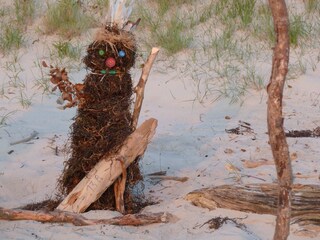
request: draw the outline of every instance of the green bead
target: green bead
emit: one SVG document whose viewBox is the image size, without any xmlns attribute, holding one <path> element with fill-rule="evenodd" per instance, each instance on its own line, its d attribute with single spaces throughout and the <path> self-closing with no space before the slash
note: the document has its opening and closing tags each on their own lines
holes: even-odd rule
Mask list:
<svg viewBox="0 0 320 240">
<path fill-rule="evenodd" d="M 109 73 L 111 75 L 115 75 L 116 74 L 116 70 L 110 70 Z"/>
<path fill-rule="evenodd" d="M 99 49 L 99 55 L 102 56 L 105 54 L 105 51 L 101 49 L 100 51 Z"/>
<path fill-rule="evenodd" d="M 101 72 L 100 70 L 101 74 L 106 74 L 106 70 L 101 70 Z"/>
</svg>

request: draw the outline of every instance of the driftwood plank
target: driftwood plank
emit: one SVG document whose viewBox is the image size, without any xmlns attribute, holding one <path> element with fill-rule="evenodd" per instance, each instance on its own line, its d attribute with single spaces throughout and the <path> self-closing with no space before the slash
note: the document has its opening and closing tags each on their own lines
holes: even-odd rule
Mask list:
<svg viewBox="0 0 320 240">
<path fill-rule="evenodd" d="M 157 120 L 152 118 L 147 120 L 127 138 L 123 145 L 117 153 L 104 156 L 101 160 L 79 183 L 60 204 L 57 208 L 57 210 L 79 213 L 83 212 L 104 193 L 107 188 L 112 185 L 117 178 L 121 175 L 123 167 L 127 168 L 132 162 L 144 153 L 148 144 L 153 136 L 154 136 L 157 125 Z"/>
<path fill-rule="evenodd" d="M 251 184 L 249 185 L 223 185 L 215 187 L 196 190 L 190 193 L 186 197 L 187 200 L 191 201 L 194 205 L 210 209 L 221 208 L 261 214 L 268 214 L 277 215 L 278 193 L 278 184 Z M 292 222 L 298 222 L 301 224 L 311 224 L 320 225 L 320 186 L 316 185 L 304 185 L 296 184 L 292 186 L 292 199 L 291 208 Z"/>
<path fill-rule="evenodd" d="M 130 214 L 109 219 L 88 219 L 78 214 L 68 212 L 58 211 L 47 212 L 41 211 L 32 211 L 17 209 L 6 209 L 0 207 L 0 220 L 16 221 L 19 220 L 31 220 L 40 222 L 61 223 L 69 223 L 73 224 L 77 226 L 81 226 L 103 224 L 115 225 L 126 226 L 136 226 L 147 225 L 155 223 L 166 223 L 170 221 L 175 221 L 176 218 L 172 215 L 168 213 L 162 212 L 158 213 L 136 214 Z"/>
</svg>

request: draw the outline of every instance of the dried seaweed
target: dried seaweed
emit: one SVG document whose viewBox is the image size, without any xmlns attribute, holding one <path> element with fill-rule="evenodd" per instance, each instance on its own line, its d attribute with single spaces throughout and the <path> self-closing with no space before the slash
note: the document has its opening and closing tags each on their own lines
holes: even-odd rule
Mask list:
<svg viewBox="0 0 320 240">
<path fill-rule="evenodd" d="M 318 127 L 312 130 L 292 130 L 286 133 L 286 137 L 298 138 L 301 137 L 311 137 L 315 138 L 320 137 L 320 127 Z"/>
<path fill-rule="evenodd" d="M 133 132 L 131 106 L 132 102 L 133 88 L 130 72 L 130 68 L 134 65 L 136 49 L 133 36 L 131 33 L 117 29 L 119 28 L 106 26 L 105 28 L 99 31 L 98 38 L 88 46 L 86 55 L 83 60 L 89 71 L 84 80 L 81 94 L 81 98 L 78 102 L 78 110 L 74 122 L 71 127 L 71 146 L 72 152 L 70 157 L 65 164 L 64 170 L 59 180 L 59 186 L 62 193 L 66 194 L 70 193 L 73 189 L 81 180 L 98 162 L 105 154 L 109 154 L 117 151 L 122 145 L 124 140 Z M 132 192 L 138 189 L 137 184 L 142 178 L 139 167 L 138 159 L 127 169 L 128 173 L 124 199 L 127 212 L 131 213 L 140 210 L 141 200 Z M 89 209 L 114 209 L 115 205 L 113 187 L 110 187 L 98 200 L 89 207 Z M 139 194 L 142 193 L 141 187 Z"/>
</svg>

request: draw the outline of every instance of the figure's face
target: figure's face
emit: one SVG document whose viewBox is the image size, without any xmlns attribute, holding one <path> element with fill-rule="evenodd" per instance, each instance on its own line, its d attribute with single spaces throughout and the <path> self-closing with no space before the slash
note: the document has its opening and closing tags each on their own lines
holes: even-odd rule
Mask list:
<svg viewBox="0 0 320 240">
<path fill-rule="evenodd" d="M 135 55 L 135 50 L 127 49 L 122 43 L 118 43 L 112 46 L 104 42 L 95 42 L 88 46 L 87 54 L 83 60 L 87 67 L 91 69 L 93 72 L 103 74 L 109 74 L 114 75 L 120 72 L 124 72 L 128 71 L 134 65 Z"/>
</svg>

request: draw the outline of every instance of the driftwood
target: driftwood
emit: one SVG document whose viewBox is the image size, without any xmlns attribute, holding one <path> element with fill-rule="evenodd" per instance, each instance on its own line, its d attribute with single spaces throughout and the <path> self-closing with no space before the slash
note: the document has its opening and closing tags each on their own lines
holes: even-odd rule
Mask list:
<svg viewBox="0 0 320 240">
<path fill-rule="evenodd" d="M 278 208 L 275 231 L 273 239 L 280 240 L 286 240 L 289 235 L 290 229 L 290 215 L 292 175 L 292 170 L 288 146 L 283 125 L 282 103 L 284 84 L 288 70 L 289 56 L 289 18 L 285 0 L 269 0 L 269 5 L 273 16 L 274 28 L 276 35 L 276 42 L 273 53 L 271 77 L 270 78 L 270 82 L 267 88 L 268 96 L 267 118 L 269 139 L 270 144 L 272 151 L 277 173 L 278 183 L 279 188 L 278 193 Z"/>
<path fill-rule="evenodd" d="M 184 182 L 188 181 L 189 178 L 187 177 L 179 177 L 171 176 L 155 175 L 150 175 L 149 177 L 150 179 L 159 180 L 171 180 L 175 181 Z"/>
<path fill-rule="evenodd" d="M 144 65 L 140 79 L 136 87 L 135 88 L 136 97 L 132 118 L 132 125 L 133 129 L 136 129 L 138 122 L 144 96 L 144 92 L 146 83 L 150 72 L 154 61 L 160 49 L 156 48 L 152 48 L 151 52 L 147 60 Z M 122 163 L 122 174 L 119 178 L 115 180 L 114 185 L 114 190 L 116 206 L 116 210 L 122 213 L 126 212 L 125 211 L 124 200 L 124 195 L 126 183 L 126 168 L 125 168 Z"/>
<path fill-rule="evenodd" d="M 115 225 L 124 226 L 136 226 L 147 225 L 155 223 L 166 223 L 175 219 L 172 214 L 162 212 L 158 213 L 138 214 L 130 214 L 109 219 L 88 219 L 78 214 L 68 212 L 58 211 L 47 212 L 41 211 L 32 211 L 16 209 L 10 209 L 0 208 L 0 220 L 16 221 L 19 220 L 31 220 L 40 222 L 61 223 L 69 223 L 73 224 L 77 226 L 81 226 L 103 224 Z"/>
<path fill-rule="evenodd" d="M 135 129 L 137 126 L 139 117 L 144 97 L 144 91 L 146 83 L 154 61 L 157 56 L 157 55 L 160 50 L 159 48 L 153 47 L 149 56 L 145 64 L 144 65 L 140 79 L 136 87 L 135 88 L 136 97 L 133 114 L 132 121 L 132 125 Z"/>
<path fill-rule="evenodd" d="M 60 204 L 56 209 L 59 210 L 80 213 L 85 211 L 90 205 L 92 203 L 98 199 L 105 191 L 121 174 L 124 167 L 126 168 L 136 159 L 143 154 L 147 146 L 154 134 L 157 126 L 157 119 L 150 119 L 147 120 L 127 138 L 123 145 L 117 153 L 105 156 L 101 160 L 79 183 Z"/>
<path fill-rule="evenodd" d="M 248 185 L 225 185 L 209 188 L 205 188 L 194 191 L 185 196 L 187 200 L 191 201 L 194 205 L 212 210 L 216 208 L 225 208 L 233 210 L 263 214 L 268 214 L 277 215 L 278 191 L 278 184 L 252 184 Z M 308 224 L 312 224 L 320 226 L 320 186 L 316 185 L 304 185 L 296 184 L 292 186 L 291 223 Z"/>
<path fill-rule="evenodd" d="M 38 133 L 37 131 L 33 131 L 30 135 L 30 136 L 20 140 L 13 142 L 10 143 L 10 145 L 16 145 L 21 143 L 25 143 L 30 141 L 34 139 L 36 136 L 37 138 Z"/>
</svg>

